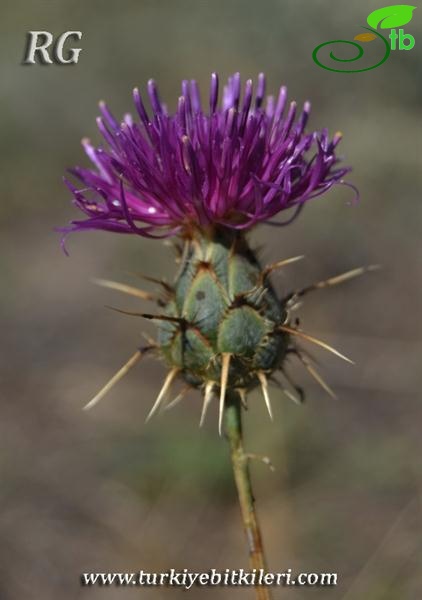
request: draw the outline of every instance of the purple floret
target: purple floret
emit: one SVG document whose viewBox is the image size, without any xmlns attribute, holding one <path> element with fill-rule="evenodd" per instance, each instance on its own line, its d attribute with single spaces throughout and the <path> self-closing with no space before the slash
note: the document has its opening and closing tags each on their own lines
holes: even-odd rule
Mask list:
<svg viewBox="0 0 422 600">
<path fill-rule="evenodd" d="M 267 222 L 284 209 L 293 209 L 292 216 L 279 225 L 291 222 L 307 201 L 324 193 L 336 183 L 343 183 L 343 177 L 350 171 L 350 167 L 339 167 L 335 152 L 342 135 L 336 133 L 330 142 L 327 130 L 305 133 L 311 105 L 307 102 L 296 120 L 296 102 L 287 105 L 287 89 L 281 87 L 277 98 L 265 95 L 265 76 L 260 73 L 254 96 L 252 80 L 246 82 L 242 97 L 240 75 L 235 73 L 224 88 L 220 106 L 218 102 L 218 76 L 212 73 L 208 107 L 202 107 L 198 86 L 195 81 L 184 81 L 176 112 L 170 115 L 160 99 L 156 85 L 152 80 L 147 84 L 151 110 L 148 114 L 138 89 L 134 89 L 133 96 L 138 118 L 126 115 L 120 124 L 104 103 L 100 103 L 101 116 L 96 120 L 104 141 L 97 149 L 86 139 L 81 142 L 94 168 L 76 167 L 70 171 L 82 184 L 78 186 L 65 180 L 74 197 L 74 203 L 87 215 L 86 219 L 73 221 L 63 232 L 93 229 L 138 234 L 148 237 L 164 237 L 187 232 L 194 228 L 206 229 L 215 225 L 236 229 L 247 229 L 260 222 Z"/>
</svg>

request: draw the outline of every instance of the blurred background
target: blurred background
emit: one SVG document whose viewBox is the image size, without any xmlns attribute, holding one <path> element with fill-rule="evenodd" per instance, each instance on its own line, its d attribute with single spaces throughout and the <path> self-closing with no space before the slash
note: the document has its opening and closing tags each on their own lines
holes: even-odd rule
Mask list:
<svg viewBox="0 0 422 600">
<path fill-rule="evenodd" d="M 223 78 L 238 70 L 245 79 L 266 71 L 270 93 L 286 82 L 292 99 L 313 101 L 312 127 L 344 132 L 341 150 L 355 170 L 348 178 L 360 189 L 361 203 L 351 207 L 352 191 L 339 187 L 308 206 L 296 223 L 282 230 L 260 227 L 251 237 L 266 262 L 305 253 L 307 259 L 286 269 L 273 280 L 280 294 L 360 265 L 379 263 L 384 268 L 340 287 L 310 295 L 300 312 L 304 330 L 330 342 L 357 362 L 353 367 L 315 349 L 323 373 L 340 398 L 332 400 L 306 374 L 291 364 L 291 372 L 307 390 L 307 404 L 298 408 L 277 389 L 271 390 L 276 419 L 270 423 L 259 394 L 252 397 L 245 422 L 247 450 L 270 456 L 276 468 L 274 474 L 259 462 L 251 465 L 258 507 L 271 571 L 339 572 L 337 588 L 274 589 L 274 598 L 331 598 L 337 600 L 415 600 L 422 591 L 421 497 L 422 479 L 420 379 L 421 349 L 421 56 L 422 32 L 418 9 L 405 29 L 417 39 L 413 51 L 395 51 L 383 66 L 365 73 L 342 75 L 315 66 L 310 55 L 317 44 L 336 38 L 353 39 L 369 12 L 384 4 L 353 1 L 243 0 L 126 0 L 116 3 L 51 0 L 2 2 L 0 30 L 1 205 L 1 264 L 0 545 L 0 595 L 2 599 L 52 600 L 183 597 L 178 589 L 81 588 L 78 575 L 87 571 L 165 571 L 170 568 L 200 570 L 247 567 L 247 555 L 225 441 L 217 437 L 217 406 L 213 406 L 204 429 L 199 431 L 200 398 L 192 393 L 176 408 L 144 425 L 144 420 L 163 379 L 165 368 L 151 359 L 140 364 L 90 413 L 81 408 L 131 355 L 142 340 L 142 332 L 155 333 L 150 325 L 105 309 L 105 304 L 140 309 L 138 302 L 92 285 L 92 277 L 102 277 L 135 284 L 134 271 L 173 278 L 173 253 L 160 242 L 101 233 L 75 234 L 68 239 L 69 258 L 62 253 L 54 228 L 77 216 L 61 178 L 67 167 L 86 163 L 79 141 L 85 135 L 98 142 L 95 123 L 98 99 L 105 98 L 118 116 L 131 109 L 131 89 L 154 76 L 171 108 L 176 104 L 181 78 L 197 78 L 206 95 L 210 71 L 217 70 Z M 26 31 L 39 30 L 82 30 L 82 51 L 77 66 L 22 66 Z M 190 593 L 199 598 L 253 598 L 251 589 L 197 588 Z"/>
</svg>

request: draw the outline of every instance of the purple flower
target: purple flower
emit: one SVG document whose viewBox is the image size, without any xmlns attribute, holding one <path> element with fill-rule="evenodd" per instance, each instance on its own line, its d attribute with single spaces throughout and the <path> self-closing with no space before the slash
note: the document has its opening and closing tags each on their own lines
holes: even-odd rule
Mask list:
<svg viewBox="0 0 422 600">
<path fill-rule="evenodd" d="M 138 118 L 126 115 L 120 124 L 104 103 L 100 103 L 101 116 L 96 120 L 104 141 L 97 149 L 86 139 L 81 142 L 93 165 L 92 169 L 76 167 L 70 171 L 81 183 L 79 187 L 65 180 L 74 197 L 74 202 L 86 215 L 87 219 L 73 221 L 63 232 L 92 229 L 138 234 L 149 237 L 165 237 L 197 227 L 204 229 L 215 224 L 235 229 L 247 229 L 259 222 L 267 222 L 282 210 L 293 209 L 292 216 L 279 225 L 292 221 L 307 201 L 320 195 L 342 180 L 351 168 L 339 166 L 335 152 L 342 135 L 336 133 L 330 142 L 326 129 L 309 133 L 305 132 L 311 105 L 307 102 L 296 120 L 296 102 L 287 103 L 287 89 L 281 87 L 277 98 L 265 95 L 265 77 L 260 73 L 254 95 L 252 80 L 246 81 L 242 99 L 239 73 L 231 76 L 224 88 L 222 102 L 218 102 L 218 76 L 212 73 L 208 106 L 203 108 L 197 83 L 184 81 L 176 112 L 170 115 L 159 97 L 156 85 L 151 79 L 148 84 L 148 94 L 152 112 L 148 114 L 138 89 L 134 89 L 133 96 Z"/>
</svg>

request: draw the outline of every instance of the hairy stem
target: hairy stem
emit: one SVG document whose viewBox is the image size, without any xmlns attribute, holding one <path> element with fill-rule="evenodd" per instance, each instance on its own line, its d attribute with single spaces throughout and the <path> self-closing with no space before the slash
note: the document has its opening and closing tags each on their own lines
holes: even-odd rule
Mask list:
<svg viewBox="0 0 422 600">
<path fill-rule="evenodd" d="M 238 395 L 228 395 L 225 411 L 225 430 L 230 446 L 232 466 L 241 510 L 242 519 L 248 545 L 250 566 L 251 570 L 253 569 L 266 571 L 266 565 L 261 534 L 256 514 L 249 470 L 249 458 L 244 452 L 242 436 L 241 403 Z M 268 587 L 256 585 L 256 600 L 270 600 L 270 592 Z"/>
</svg>

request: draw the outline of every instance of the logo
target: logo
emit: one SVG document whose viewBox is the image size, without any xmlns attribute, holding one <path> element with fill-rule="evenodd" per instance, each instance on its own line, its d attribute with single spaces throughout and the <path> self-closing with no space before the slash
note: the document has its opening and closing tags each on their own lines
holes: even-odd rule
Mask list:
<svg viewBox="0 0 422 600">
<path fill-rule="evenodd" d="M 411 50 L 415 44 L 415 40 L 413 36 L 405 33 L 402 27 L 411 21 L 413 14 L 413 10 L 417 7 L 403 4 L 384 7 L 371 12 L 367 18 L 368 27 L 362 26 L 366 31 L 355 36 L 354 41 L 344 40 L 334 40 L 322 43 L 315 48 L 312 54 L 313 61 L 320 67 L 327 70 L 340 73 L 357 73 L 367 71 L 378 67 L 388 59 L 392 50 Z M 323 48 L 329 45 L 336 44 L 341 44 L 351 46 L 357 50 L 357 54 L 351 58 L 340 58 L 330 51 L 329 56 L 333 61 L 344 63 L 349 63 L 357 61 L 362 58 L 364 54 L 364 50 L 361 44 L 371 42 L 375 40 L 381 41 L 384 54 L 380 60 L 374 65 L 359 69 L 339 69 L 328 66 L 322 63 L 318 57 L 318 55 Z M 391 29 L 388 39 L 377 30 L 379 28 L 383 30 L 387 29 Z"/>
<path fill-rule="evenodd" d="M 27 39 L 23 63 L 28 65 L 35 64 L 37 58 L 39 64 L 48 65 L 55 63 L 64 65 L 77 64 L 82 48 L 71 48 L 66 52 L 67 56 L 64 56 L 64 46 L 69 38 L 81 40 L 82 36 L 82 32 L 78 31 L 67 31 L 63 33 L 54 41 L 53 34 L 48 31 L 29 31 L 27 35 Z"/>
</svg>

